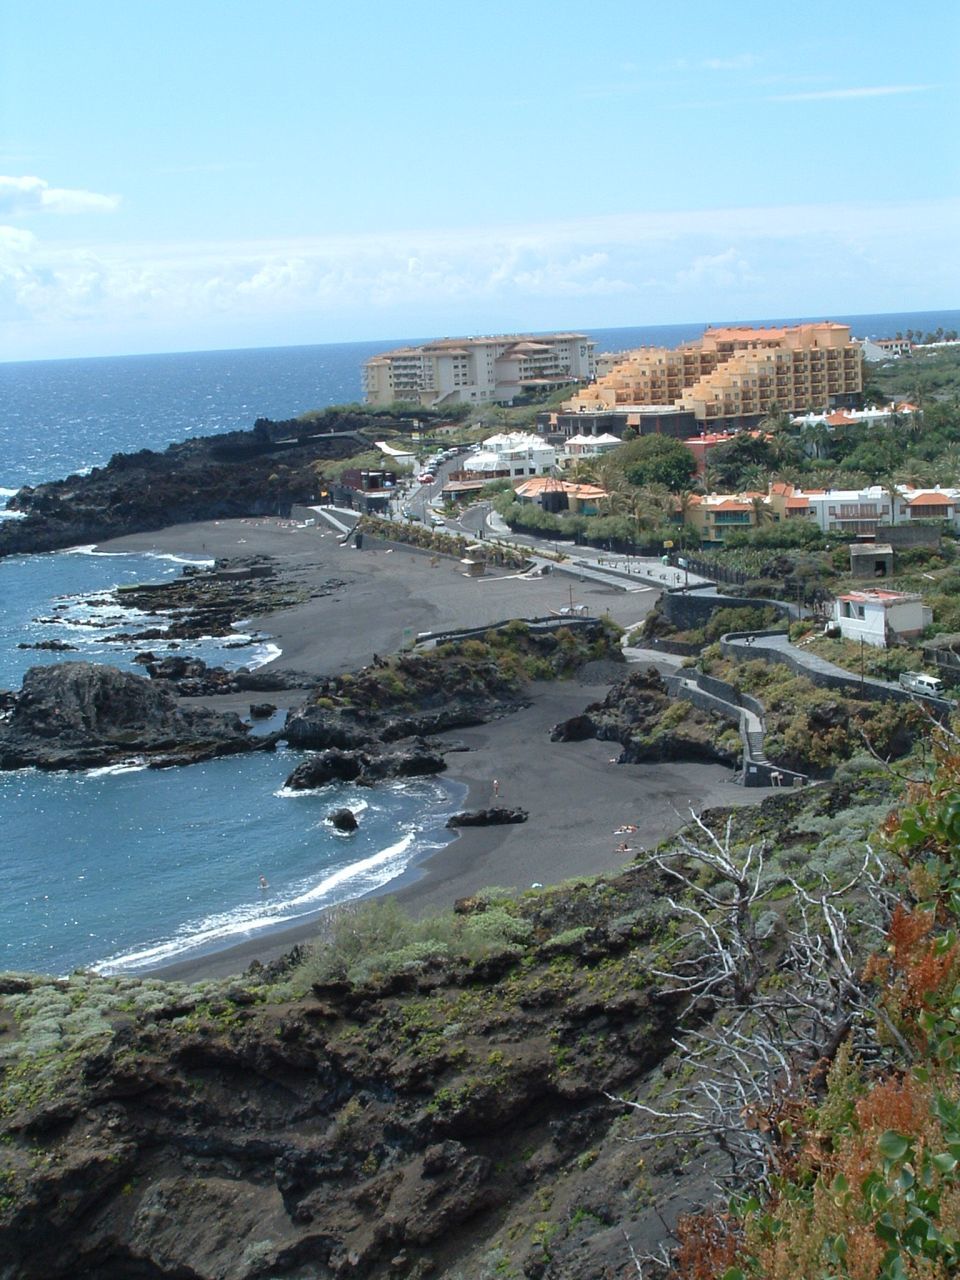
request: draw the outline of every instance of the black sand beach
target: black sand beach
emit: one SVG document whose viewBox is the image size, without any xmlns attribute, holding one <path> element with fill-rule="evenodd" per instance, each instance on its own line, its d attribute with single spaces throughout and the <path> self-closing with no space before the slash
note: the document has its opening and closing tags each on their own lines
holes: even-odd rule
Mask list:
<svg viewBox="0 0 960 1280">
<path fill-rule="evenodd" d="M 610 761 L 615 749 L 603 742 L 550 743 L 550 728 L 604 696 L 609 686 L 587 673 L 585 680 L 534 685 L 532 706 L 486 725 L 445 735 L 469 749 L 449 754 L 447 778 L 468 785 L 467 807 L 481 807 L 493 801 L 493 780 L 498 779 L 501 802 L 529 810 L 529 821 L 517 826 L 468 829 L 389 887 L 414 915 L 447 909 L 455 900 L 489 885 L 520 888 L 613 870 L 679 828 L 694 809 L 759 802 L 768 792 L 736 786 L 731 771 L 718 765 L 675 763 L 618 766 Z M 626 626 L 640 621 L 656 601 L 656 590 L 628 592 L 557 573 L 533 581 L 509 573 L 473 581 L 465 577 L 458 562 L 380 546 L 359 551 L 340 547 L 336 535 L 264 520 L 211 522 L 127 537 L 103 545 L 113 551 L 158 551 L 210 557 L 257 554 L 275 555 L 307 583 L 337 575 L 349 583 L 342 591 L 251 621 L 283 649 L 277 665 L 323 676 L 357 668 L 398 649 L 414 633 L 464 626 L 479 626 L 513 617 L 544 616 L 573 600 Z M 163 976 L 187 981 L 238 973 L 255 959 L 268 960 L 316 934 L 316 922 L 310 922 L 162 969 Z M 616 829 L 627 822 L 638 825 L 624 854 Z M 279 705 L 296 705 L 304 695 L 299 691 L 270 697 Z M 231 699 L 217 698 L 209 703 L 226 711 Z M 250 695 L 237 695 L 237 710 L 245 710 Z"/>
</svg>

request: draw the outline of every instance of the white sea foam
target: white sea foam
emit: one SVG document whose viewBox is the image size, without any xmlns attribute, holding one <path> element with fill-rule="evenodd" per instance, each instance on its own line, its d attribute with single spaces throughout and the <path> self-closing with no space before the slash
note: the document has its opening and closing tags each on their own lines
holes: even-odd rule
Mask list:
<svg viewBox="0 0 960 1280">
<path fill-rule="evenodd" d="M 244 665 L 249 669 L 256 669 L 276 660 L 282 653 L 282 648 L 271 642 L 266 642 L 258 647 L 258 651 L 255 656 L 245 661 Z"/>
<path fill-rule="evenodd" d="M 202 567 L 213 567 L 216 561 L 212 558 L 199 558 L 182 556 L 171 553 L 145 552 L 144 555 L 149 558 L 172 563 Z"/>
<path fill-rule="evenodd" d="M 62 549 L 62 554 L 86 555 L 110 558 L 119 558 L 137 554 L 132 552 L 109 552 L 97 550 L 98 544 L 84 544 Z"/>
<path fill-rule="evenodd" d="M 105 776 L 112 776 L 143 771 L 147 766 L 145 759 L 141 757 L 135 757 L 112 765 L 86 770 L 82 776 L 88 779 L 93 779 Z"/>
<path fill-rule="evenodd" d="M 11 488 L 3 486 L 0 486 L 0 498 L 10 497 L 19 491 L 15 488 Z"/>
<path fill-rule="evenodd" d="M 207 951 L 271 929 L 290 925 L 337 901 L 359 896 L 380 887 L 401 873 L 407 864 L 407 855 L 417 836 L 411 830 L 399 840 L 365 859 L 338 869 L 310 888 L 285 901 L 270 903 L 248 903 L 229 911 L 208 916 L 194 925 L 184 925 L 173 938 L 133 951 L 120 953 L 92 966 L 95 971 L 105 973 L 143 969 L 171 962 L 195 951 Z"/>
</svg>

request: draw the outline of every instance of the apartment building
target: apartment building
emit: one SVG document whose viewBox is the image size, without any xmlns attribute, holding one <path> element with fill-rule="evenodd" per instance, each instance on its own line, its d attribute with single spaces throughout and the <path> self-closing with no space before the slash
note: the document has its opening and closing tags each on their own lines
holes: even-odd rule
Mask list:
<svg viewBox="0 0 960 1280">
<path fill-rule="evenodd" d="M 760 524 L 779 519 L 770 496 L 752 493 L 694 495 L 684 513 L 684 522 L 697 531 L 703 545 L 722 545 L 729 533 L 748 532 Z"/>
<path fill-rule="evenodd" d="M 643 348 L 629 353 L 608 372 L 562 405 L 564 413 L 618 412 L 627 415 L 666 404 L 688 414 L 703 428 L 752 426 L 773 409 L 793 413 L 854 404 L 862 391 L 861 352 L 848 327 L 831 321 L 783 327 L 727 327 L 707 329 L 701 339 L 675 349 Z"/>
<path fill-rule="evenodd" d="M 589 382 L 596 374 L 595 342 L 582 333 L 557 333 L 549 335 L 507 335 L 441 340 L 383 353 L 366 361 L 362 372 L 365 403 L 385 405 L 401 400 L 429 407 L 459 404 L 509 403 L 519 396 L 537 391 L 549 391 L 573 382 Z"/>
<path fill-rule="evenodd" d="M 921 489 L 896 485 L 895 492 L 878 484 L 857 490 L 802 491 L 790 485 L 772 485 L 770 499 L 778 519 L 807 519 L 816 524 L 823 532 L 843 532 L 863 536 L 875 536 L 878 526 L 901 526 L 922 521 L 938 521 L 960 530 L 960 490 L 943 488 Z"/>
</svg>

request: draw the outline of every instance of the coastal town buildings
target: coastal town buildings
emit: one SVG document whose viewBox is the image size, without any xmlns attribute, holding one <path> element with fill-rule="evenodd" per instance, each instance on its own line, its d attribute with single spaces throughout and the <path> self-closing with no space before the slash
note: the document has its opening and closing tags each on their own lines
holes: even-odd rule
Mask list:
<svg viewBox="0 0 960 1280">
<path fill-rule="evenodd" d="M 851 534 L 861 538 L 875 539 L 879 528 L 886 537 L 894 537 L 888 530 L 913 526 L 916 534 L 918 526 L 948 526 L 960 532 L 960 489 L 869 486 L 855 490 L 802 490 L 788 483 L 771 483 L 768 492 L 692 494 L 684 507 L 683 522 L 695 529 L 704 545 L 721 546 L 729 532 L 743 532 L 771 523 L 793 520 L 806 522 L 826 533 Z M 936 539 L 936 531 L 927 528 L 926 532 Z"/>
<path fill-rule="evenodd" d="M 690 496 L 682 515 L 683 522 L 696 530 L 703 546 L 721 546 L 730 532 L 740 533 L 778 519 L 770 495 L 750 492 L 737 494 L 694 494 Z"/>
<path fill-rule="evenodd" d="M 795 413 L 855 405 L 862 391 L 861 352 L 847 325 L 822 322 L 780 327 L 727 327 L 707 329 L 701 339 L 675 348 L 642 348 L 628 353 L 605 374 L 564 402 L 556 418 L 556 428 L 567 433 L 579 415 L 616 415 L 622 431 L 629 423 L 642 433 L 668 408 L 677 415 L 677 425 L 690 437 L 695 431 L 754 426 L 771 411 Z"/>
<path fill-rule="evenodd" d="M 833 429 L 838 427 L 860 425 L 889 425 L 895 423 L 898 418 L 908 418 L 919 411 L 918 406 L 909 401 L 902 401 L 889 406 L 868 406 L 860 410 L 848 408 L 842 408 L 827 412 L 811 412 L 791 417 L 791 425 L 804 429 L 821 426 Z"/>
<path fill-rule="evenodd" d="M 508 403 L 527 393 L 547 391 L 576 382 L 590 382 L 596 371 L 595 342 L 583 333 L 556 333 L 547 335 L 506 335 L 455 339 L 448 338 L 382 353 L 366 361 L 363 370 L 364 402 L 384 406 L 399 401 L 433 407 L 459 404 Z"/>
</svg>

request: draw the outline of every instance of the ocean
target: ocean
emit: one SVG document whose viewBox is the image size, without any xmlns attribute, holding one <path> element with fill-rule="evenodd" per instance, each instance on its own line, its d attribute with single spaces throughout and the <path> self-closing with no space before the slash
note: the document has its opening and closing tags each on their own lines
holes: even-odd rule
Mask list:
<svg viewBox="0 0 960 1280">
<path fill-rule="evenodd" d="M 462 799 L 463 788 L 434 780 L 368 788 L 338 786 L 296 796 L 282 787 L 299 756 L 283 750 L 160 771 L 128 765 L 76 774 L 0 773 L 0 968 L 65 973 L 80 966 L 136 973 L 259 936 L 387 884 L 428 852 L 447 843 L 443 824 Z M 249 428 L 258 417 L 285 419 L 315 408 L 359 399 L 362 361 L 401 342 L 393 340 L 366 343 L 0 364 L 0 505 L 20 487 L 101 466 L 116 452 L 161 448 L 183 438 Z M 25 670 L 36 663 L 81 658 L 131 667 L 134 651 L 86 625 L 98 594 L 124 583 L 165 580 L 180 572 L 186 557 L 101 554 L 88 547 L 0 560 L 0 688 L 17 688 Z M 960 327 L 960 312 L 836 317 L 861 337 Z M 589 331 L 604 352 L 648 344 L 671 346 L 701 334 L 703 323 Z M 281 657 L 270 637 L 251 635 L 247 648 L 224 650 L 222 641 L 200 641 L 187 651 L 223 665 L 255 665 Z M 324 819 L 329 810 L 346 805 L 363 814 L 358 833 L 340 837 Z M 19 649 L 18 645 L 54 638 L 77 646 L 78 652 Z M 796 318 L 776 318 L 756 323 L 796 322 Z M 128 614 L 109 630 L 137 620 Z"/>
</svg>

